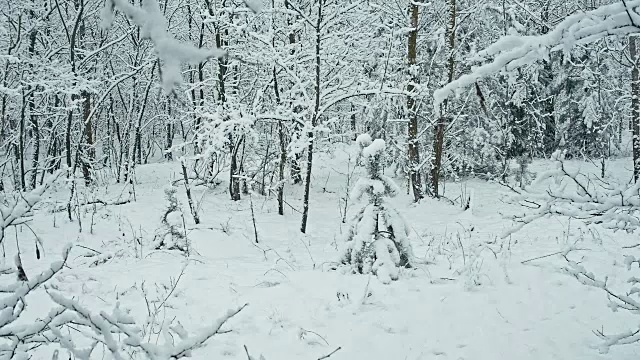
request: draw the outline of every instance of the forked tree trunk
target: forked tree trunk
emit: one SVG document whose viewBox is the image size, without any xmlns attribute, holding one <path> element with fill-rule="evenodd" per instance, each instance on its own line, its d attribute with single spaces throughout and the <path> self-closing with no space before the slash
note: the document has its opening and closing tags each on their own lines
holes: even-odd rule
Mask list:
<svg viewBox="0 0 640 360">
<path fill-rule="evenodd" d="M 418 168 L 420 165 L 419 146 L 417 136 L 418 131 L 417 108 L 417 103 L 413 93 L 415 89 L 415 84 L 418 82 L 416 64 L 417 52 L 417 42 L 419 7 L 417 3 L 412 2 L 410 6 L 410 26 L 412 30 L 409 32 L 408 43 L 408 61 L 410 77 L 410 81 L 407 87 L 407 92 L 410 94 L 407 99 L 407 106 L 409 118 L 408 131 L 408 144 L 409 174 L 410 184 L 413 191 L 414 201 L 418 201 L 423 197 L 422 192 L 422 182 L 420 172 Z"/>
</svg>

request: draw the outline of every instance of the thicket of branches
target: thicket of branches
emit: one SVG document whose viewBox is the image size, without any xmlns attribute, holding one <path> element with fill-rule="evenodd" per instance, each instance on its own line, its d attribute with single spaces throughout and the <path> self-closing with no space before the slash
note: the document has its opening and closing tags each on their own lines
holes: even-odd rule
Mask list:
<svg viewBox="0 0 640 360">
<path fill-rule="evenodd" d="M 249 188 L 278 198 L 284 212 L 284 186 L 303 183 L 306 189 L 301 230 L 306 232 L 314 152 L 327 150 L 333 143 L 353 140 L 358 133 L 369 132 L 385 139 L 393 171 L 410 179 L 409 190 L 417 201 L 425 194 L 440 196 L 444 189 L 437 183 L 460 176 L 477 175 L 491 178 L 508 176 L 510 158 L 549 155 L 559 147 L 576 156 L 603 158 L 624 153 L 628 125 L 632 70 L 636 68 L 633 51 L 624 37 L 605 36 L 589 44 L 580 43 L 571 53 L 553 52 L 512 71 L 472 79 L 457 97 L 440 98 L 439 106 L 431 107 L 434 91 L 447 83 L 458 84 L 475 63 L 476 55 L 493 56 L 496 51 L 477 52 L 507 34 L 507 40 L 553 33 L 553 26 L 570 14 L 595 9 L 601 2 L 543 1 L 439 1 L 426 3 L 353 0 L 274 0 L 268 1 L 212 0 L 193 1 L 1 0 L 0 9 L 0 140 L 2 189 L 30 190 L 42 182 L 46 174 L 67 165 L 70 177 L 84 180 L 76 186 L 93 185 L 99 170 L 106 170 L 118 182 L 133 181 L 138 164 L 186 157 L 189 161 L 189 177 L 208 183 L 227 181 L 230 197 L 238 201 Z"/>
</svg>

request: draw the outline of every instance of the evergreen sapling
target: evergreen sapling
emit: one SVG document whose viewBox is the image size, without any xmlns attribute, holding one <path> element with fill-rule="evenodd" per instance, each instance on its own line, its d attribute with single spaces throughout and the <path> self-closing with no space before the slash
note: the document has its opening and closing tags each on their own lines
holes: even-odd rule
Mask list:
<svg viewBox="0 0 640 360">
<path fill-rule="evenodd" d="M 165 194 L 165 198 L 167 202 L 165 211 L 162 216 L 161 220 L 163 227 L 155 237 L 155 249 L 178 250 L 186 253 L 188 250 L 188 245 L 183 224 L 183 214 L 181 210 L 176 196 L 177 192 L 177 188 L 174 186 L 170 186 L 164 189 Z"/>
<path fill-rule="evenodd" d="M 362 159 L 368 173 L 366 177 L 359 179 L 350 195 L 353 205 L 348 216 L 349 228 L 346 235 L 345 244 L 340 261 L 344 269 L 353 273 L 370 274 L 376 274 L 380 281 L 386 284 L 398 279 L 400 267 L 410 267 L 410 262 L 412 258 L 412 250 L 408 239 L 409 229 L 403 218 L 385 199 L 398 195 L 399 189 L 393 180 L 382 173 L 381 158 L 384 154 L 385 146 L 384 140 L 380 139 L 373 140 L 368 134 L 362 134 L 355 140 L 361 149 Z M 365 195 L 368 197 L 368 202 L 357 204 Z"/>
</svg>

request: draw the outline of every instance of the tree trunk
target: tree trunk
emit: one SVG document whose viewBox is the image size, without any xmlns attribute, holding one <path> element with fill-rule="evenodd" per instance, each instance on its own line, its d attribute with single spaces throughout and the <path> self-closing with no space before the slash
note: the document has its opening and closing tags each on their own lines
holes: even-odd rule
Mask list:
<svg viewBox="0 0 640 360">
<path fill-rule="evenodd" d="M 303 182 L 302 176 L 302 172 L 300 164 L 302 153 L 295 153 L 291 161 L 291 176 L 294 184 L 299 184 Z M 292 45 L 296 43 L 296 37 L 294 32 L 290 31 L 288 36 L 289 42 L 290 47 L 291 45 L 290 55 L 294 56 L 295 51 Z M 293 110 L 295 114 L 300 112 L 300 106 L 295 106 Z M 286 9 L 290 9 L 289 0 L 285 0 L 284 4 Z M 294 131 L 299 133 L 300 129 L 296 122 L 294 125 Z M 293 25 L 289 19 L 287 21 L 287 25 L 289 26 Z"/>
<path fill-rule="evenodd" d="M 71 168 L 72 164 L 71 135 L 72 128 L 73 110 L 69 110 L 67 116 L 65 136 L 65 152 L 67 167 Z"/>
<path fill-rule="evenodd" d="M 431 170 L 431 192 L 434 197 L 439 197 L 439 184 L 444 146 L 444 134 L 447 123 L 447 111 L 448 101 L 444 101 L 440 109 L 440 115 L 434 133 L 434 147 Z M 449 10 L 449 16 L 446 32 L 448 56 L 447 69 L 447 83 L 453 82 L 455 67 L 455 60 L 454 56 L 456 17 L 456 0 L 448 0 Z"/>
<path fill-rule="evenodd" d="M 19 149 L 18 156 L 20 169 L 20 185 L 22 190 L 26 191 L 25 166 L 25 147 L 24 143 L 25 133 L 25 113 L 27 105 L 24 91 L 23 89 L 22 96 L 22 101 L 19 132 L 19 136 L 18 143 Z"/>
<path fill-rule="evenodd" d="M 93 133 L 92 122 L 89 118 L 91 111 L 91 97 L 90 93 L 86 91 L 82 91 L 81 95 L 83 100 L 83 117 L 85 140 L 85 153 L 82 162 L 83 175 L 85 180 L 85 184 L 89 185 L 92 181 L 91 172 L 91 168 L 95 160 L 94 138 Z"/>
<path fill-rule="evenodd" d="M 633 154 L 633 169 L 635 183 L 639 180 L 640 176 L 640 67 L 640 59 L 638 55 L 637 42 L 637 36 L 629 36 L 629 49 L 631 58 L 633 62 L 632 71 L 632 112 L 631 121 L 633 141 L 632 140 Z"/>
<path fill-rule="evenodd" d="M 316 33 L 315 50 L 315 103 L 314 110 L 311 121 L 312 121 L 312 130 L 318 125 L 320 104 L 320 92 L 321 88 L 320 84 L 321 76 L 321 59 L 320 55 L 321 49 L 321 25 L 323 17 L 323 10 L 324 0 L 318 0 L 318 13 L 317 22 L 315 28 Z M 308 137 L 307 160 L 307 165 L 305 181 L 305 188 L 303 204 L 303 210 L 301 226 L 301 232 L 306 234 L 309 210 L 310 186 L 311 181 L 313 157 L 314 143 L 314 132 L 309 130 Z"/>
<path fill-rule="evenodd" d="M 413 189 L 414 201 L 418 201 L 423 197 L 422 192 L 422 184 L 419 166 L 420 166 L 419 145 L 417 137 L 418 128 L 417 109 L 417 103 L 412 93 L 415 89 L 415 84 L 419 81 L 417 76 L 418 70 L 416 65 L 417 49 L 417 40 L 418 26 L 419 6 L 414 1 L 410 6 L 410 22 L 411 30 L 408 39 L 408 63 L 409 67 L 410 81 L 407 87 L 407 92 L 410 94 L 407 99 L 407 105 L 409 118 L 408 131 L 408 147 L 409 169 L 409 175 L 411 187 Z"/>
<path fill-rule="evenodd" d="M 278 131 L 280 150 L 278 182 L 277 198 L 278 202 L 278 215 L 284 215 L 284 188 L 285 166 L 287 158 L 286 151 L 286 145 L 284 133 L 284 126 L 281 119 L 278 123 Z M 274 65 L 273 72 L 274 88 L 274 92 L 277 105 L 281 102 L 277 79 L 277 73 Z"/>
<path fill-rule="evenodd" d="M 38 167 L 39 161 L 41 135 L 38 120 L 35 114 L 35 103 L 33 91 L 34 89 L 29 85 L 28 92 L 28 102 L 29 116 L 33 141 L 33 150 L 31 166 L 31 174 L 29 184 L 32 189 L 36 188 L 37 182 Z M 28 52 L 31 57 L 35 54 L 35 48 L 37 37 L 37 28 L 34 28 L 29 35 L 29 43 Z M 31 19 L 35 18 L 34 12 L 30 11 Z M 30 65 L 31 69 L 34 65 Z"/>
<path fill-rule="evenodd" d="M 234 201 L 238 201 L 241 199 L 239 174 L 238 153 L 242 140 L 241 138 L 237 143 L 230 132 L 228 136 L 229 144 L 230 165 L 229 176 L 229 190 L 230 198 Z M 226 111 L 226 103 L 227 99 L 226 86 L 226 76 L 228 69 L 228 63 L 226 58 L 220 58 L 218 61 L 218 101 L 222 106 L 223 112 Z M 222 35 L 221 30 L 217 30 L 215 35 L 216 47 L 221 48 L 227 44 Z"/>
<path fill-rule="evenodd" d="M 357 138 L 359 134 L 357 132 L 357 123 L 356 112 L 356 108 L 352 103 L 351 105 L 351 109 L 352 113 L 350 117 L 350 124 L 352 135 L 352 141 L 356 141 Z"/>
<path fill-rule="evenodd" d="M 181 165 L 184 182 L 185 189 L 187 197 L 190 210 L 195 224 L 200 224 L 200 219 L 194 202 L 192 197 L 191 190 L 190 186 L 189 186 L 187 170 L 184 160 L 181 160 Z"/>
<path fill-rule="evenodd" d="M 169 117 L 168 123 L 166 125 L 166 141 L 165 158 L 169 161 L 173 161 L 173 155 L 171 151 L 174 136 L 172 118 L 172 112 L 171 101 L 170 97 L 167 97 L 167 113 Z"/>
</svg>

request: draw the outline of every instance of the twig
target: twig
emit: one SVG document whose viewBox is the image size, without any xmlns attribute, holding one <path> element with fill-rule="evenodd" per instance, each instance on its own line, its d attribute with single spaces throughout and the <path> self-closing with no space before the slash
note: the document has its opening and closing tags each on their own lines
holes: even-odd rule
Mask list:
<svg viewBox="0 0 640 360">
<path fill-rule="evenodd" d="M 314 331 L 309 330 L 302 328 L 300 329 L 305 333 L 310 333 L 314 334 L 323 340 L 327 345 L 328 346 L 330 345 L 326 339 L 322 336 L 316 332 Z"/>
<path fill-rule="evenodd" d="M 341 350 L 341 347 L 339 347 L 337 348 L 330 353 L 326 355 L 319 358 L 317 359 L 319 360 L 323 360 L 328 358 L 334 354 L 338 351 Z"/>
<path fill-rule="evenodd" d="M 74 244 L 74 246 L 86 249 L 94 252 L 98 254 L 102 254 L 101 252 L 86 246 L 78 244 Z"/>
<path fill-rule="evenodd" d="M 564 251 L 560 251 L 545 255 L 540 256 L 522 261 L 521 260 L 521 264 L 524 264 L 532 261 L 541 259 L 549 257 L 556 255 L 565 254 L 566 252 L 566 250 L 562 250 Z M 590 249 L 587 249 L 576 248 L 570 250 L 581 251 L 585 251 Z"/>
<path fill-rule="evenodd" d="M 521 261 L 521 264 L 524 264 L 532 261 L 541 259 L 549 257 L 556 255 L 562 254 L 565 252 L 563 251 L 559 251 L 553 253 L 533 258 L 527 260 Z"/>
</svg>

